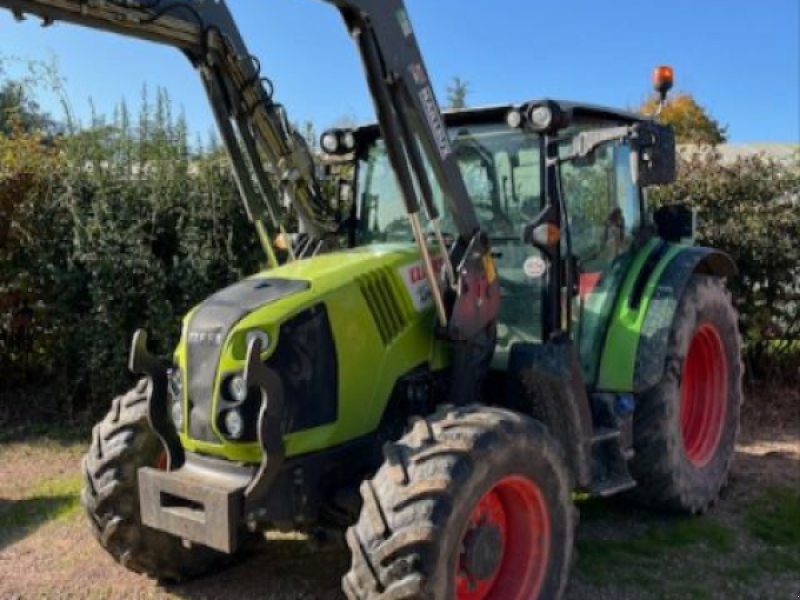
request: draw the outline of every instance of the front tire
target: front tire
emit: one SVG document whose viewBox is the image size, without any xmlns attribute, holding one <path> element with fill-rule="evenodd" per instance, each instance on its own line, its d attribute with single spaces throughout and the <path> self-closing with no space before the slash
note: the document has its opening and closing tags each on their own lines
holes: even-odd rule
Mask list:
<svg viewBox="0 0 800 600">
<path fill-rule="evenodd" d="M 659 510 L 697 514 L 705 511 L 717 498 L 726 480 L 734 457 L 743 394 L 742 389 L 741 342 L 736 313 L 721 279 L 694 274 L 679 304 L 670 336 L 665 374 L 661 382 L 644 394 L 637 404 L 634 423 L 635 458 L 631 461 L 631 471 L 638 484 L 633 496 L 643 504 Z"/>
<path fill-rule="evenodd" d="M 141 522 L 137 473 L 141 467 L 163 467 L 163 450 L 159 440 L 149 427 L 147 416 L 147 382 L 142 380 L 131 392 L 115 399 L 107 416 L 94 428 L 91 446 L 83 461 L 84 484 L 81 501 L 87 513 L 96 539 L 115 560 L 130 570 L 167 582 L 179 582 L 199 576 L 228 559 L 225 555 L 201 546 L 184 547 L 180 539 L 144 526 Z"/>
<path fill-rule="evenodd" d="M 570 479 L 560 447 L 540 424 L 524 416 L 506 410 L 484 407 L 470 407 L 440 412 L 426 420 L 420 420 L 402 440 L 386 447 L 386 461 L 373 479 L 362 484 L 363 508 L 358 523 L 348 531 L 347 540 L 352 553 L 352 565 L 342 584 L 349 600 L 553 600 L 562 597 L 571 567 L 576 511 L 572 503 Z"/>
</svg>

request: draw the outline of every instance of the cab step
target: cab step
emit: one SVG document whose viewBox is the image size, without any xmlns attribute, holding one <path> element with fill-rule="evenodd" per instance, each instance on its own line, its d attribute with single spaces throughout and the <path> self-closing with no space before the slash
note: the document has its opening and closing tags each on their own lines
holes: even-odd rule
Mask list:
<svg viewBox="0 0 800 600">
<path fill-rule="evenodd" d="M 604 427 L 599 427 L 594 432 L 592 439 L 592 444 L 596 445 L 620 439 L 621 433 L 618 428 Z"/>
<path fill-rule="evenodd" d="M 629 478 L 620 478 L 618 479 L 612 479 L 597 481 L 592 487 L 592 495 L 601 498 L 607 498 L 632 489 L 637 485 L 633 479 Z"/>
</svg>

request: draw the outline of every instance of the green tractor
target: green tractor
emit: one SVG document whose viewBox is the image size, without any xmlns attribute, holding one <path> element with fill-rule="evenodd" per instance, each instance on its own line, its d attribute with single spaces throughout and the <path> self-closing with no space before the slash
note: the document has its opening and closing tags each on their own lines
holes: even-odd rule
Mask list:
<svg viewBox="0 0 800 600">
<path fill-rule="evenodd" d="M 647 189 L 675 179 L 675 143 L 671 130 L 648 117 L 584 104 L 548 100 L 441 115 L 402 0 L 333 0 L 358 46 L 378 115 L 377 125 L 325 132 L 320 143 L 336 170 L 334 201 L 324 201 L 311 161 L 249 55 L 223 2 L 169 1 L 86 3 L 75 0 L 0 0 L 2 7 L 169 44 L 186 52 L 206 85 L 249 214 L 263 242 L 272 267 L 203 301 L 184 319 L 181 342 L 169 361 L 150 355 L 144 332 L 136 334 L 129 366 L 145 378 L 134 390 L 114 400 L 108 416 L 96 426 L 84 466 L 83 501 L 98 541 L 121 565 L 162 580 L 178 581 L 210 572 L 238 557 L 266 531 L 345 532 L 353 563 L 342 584 L 349 600 L 548 600 L 562 597 L 573 561 L 576 492 L 604 498 L 623 493 L 657 510 L 701 514 L 716 500 L 732 463 L 742 397 L 737 319 L 723 281 L 737 270 L 722 252 L 692 246 L 692 213 L 684 209 L 647 210 Z M 272 241 L 288 239 L 278 217 L 287 198 L 304 228 L 279 260 Z"/>
</svg>

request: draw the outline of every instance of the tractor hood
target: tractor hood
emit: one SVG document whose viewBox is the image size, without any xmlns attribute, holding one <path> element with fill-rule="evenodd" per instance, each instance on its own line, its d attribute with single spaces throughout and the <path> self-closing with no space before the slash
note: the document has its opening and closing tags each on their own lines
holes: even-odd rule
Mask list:
<svg viewBox="0 0 800 600">
<path fill-rule="evenodd" d="M 339 416 L 341 399 L 360 390 L 361 397 L 377 394 L 376 410 L 392 391 L 363 375 L 365 366 L 378 378 L 391 371 L 415 367 L 429 360 L 432 350 L 432 305 L 417 249 L 407 244 L 368 247 L 324 255 L 278 267 L 228 287 L 207 299 L 187 316 L 177 358 L 185 381 L 183 443 L 191 449 L 218 454 L 221 447 L 228 458 L 239 459 L 258 456 L 240 450 L 254 440 L 258 405 L 245 412 L 245 436 L 239 440 L 225 439 L 224 414 L 238 405 L 226 392 L 231 379 L 243 371 L 248 337 L 255 333 L 267 341 L 262 359 L 282 377 L 287 399 L 286 434 L 326 427 L 352 429 L 357 423 L 343 423 Z M 344 441 L 350 436 L 341 430 L 329 432 Z M 371 425 L 364 421 L 357 426 L 367 431 Z M 368 417 L 365 410 L 354 414 Z"/>
</svg>

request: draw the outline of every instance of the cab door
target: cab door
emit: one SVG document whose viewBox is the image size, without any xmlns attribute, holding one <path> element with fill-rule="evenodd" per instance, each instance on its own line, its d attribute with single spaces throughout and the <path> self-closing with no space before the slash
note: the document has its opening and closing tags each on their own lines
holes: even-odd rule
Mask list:
<svg viewBox="0 0 800 600">
<path fill-rule="evenodd" d="M 577 261 L 579 273 L 579 293 L 575 299 L 573 331 L 578 343 L 584 378 L 590 388 L 596 383 L 598 369 L 609 322 L 624 278 L 634 258 L 636 244 L 642 225 L 642 198 L 639 188 L 633 181 L 631 169 L 631 149 L 627 143 L 616 142 L 601 146 L 588 161 L 567 163 L 562 166 L 562 179 L 573 253 Z"/>
</svg>

